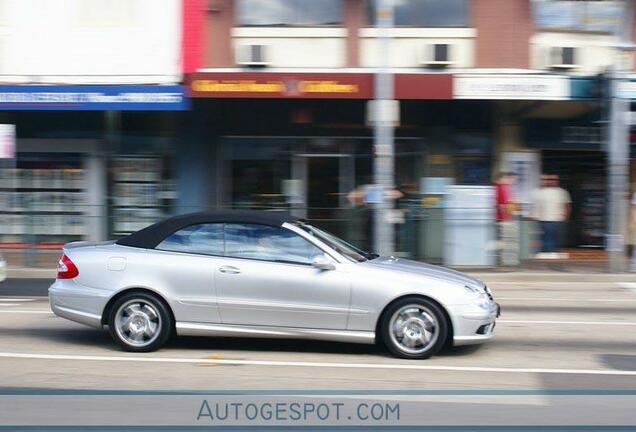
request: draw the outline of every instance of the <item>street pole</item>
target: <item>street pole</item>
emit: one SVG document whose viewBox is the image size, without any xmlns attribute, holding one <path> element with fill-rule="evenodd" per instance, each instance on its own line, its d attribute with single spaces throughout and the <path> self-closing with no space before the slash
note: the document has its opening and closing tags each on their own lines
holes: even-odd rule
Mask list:
<svg viewBox="0 0 636 432">
<path fill-rule="evenodd" d="M 625 271 L 625 242 L 624 235 L 626 231 L 627 199 L 628 190 L 629 130 L 626 123 L 626 117 L 629 110 L 629 101 L 621 97 L 619 90 L 623 74 L 615 64 L 610 77 L 611 96 L 608 153 L 608 180 L 609 202 L 609 218 L 607 244 L 609 263 L 609 272 L 618 273 Z"/>
<path fill-rule="evenodd" d="M 376 0 L 376 26 L 378 33 L 377 40 L 377 67 L 375 75 L 374 110 L 374 181 L 380 197 L 374 204 L 374 244 L 376 252 L 382 255 L 391 255 L 394 251 L 394 228 L 389 216 L 391 209 L 391 201 L 387 194 L 394 186 L 394 140 L 393 121 L 391 114 L 390 105 L 394 96 L 393 87 L 393 75 L 390 68 L 391 38 L 391 30 L 394 24 L 393 7 L 393 0 Z"/>
<path fill-rule="evenodd" d="M 611 69 L 610 78 L 610 119 L 608 135 L 607 161 L 608 167 L 609 217 L 607 243 L 609 271 L 613 273 L 619 273 L 625 271 L 626 258 L 625 253 L 625 235 L 627 231 L 629 166 L 629 126 L 627 119 L 630 109 L 630 101 L 621 92 L 625 78 L 625 74 L 623 70 L 623 60 L 624 52 L 631 49 L 632 44 L 630 36 L 632 28 L 633 0 L 626 0 L 624 19 L 618 33 L 620 41 L 615 54 L 616 59 Z"/>
</svg>

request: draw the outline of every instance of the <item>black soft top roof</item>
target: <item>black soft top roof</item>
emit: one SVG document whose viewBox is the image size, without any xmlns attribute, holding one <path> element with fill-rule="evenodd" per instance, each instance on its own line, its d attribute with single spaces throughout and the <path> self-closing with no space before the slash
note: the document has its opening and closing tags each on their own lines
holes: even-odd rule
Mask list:
<svg viewBox="0 0 636 432">
<path fill-rule="evenodd" d="M 217 211 L 199 212 L 175 216 L 154 224 L 120 239 L 116 243 L 120 245 L 150 249 L 154 248 L 167 237 L 180 229 L 196 224 L 209 223 L 249 223 L 273 226 L 280 226 L 286 222 L 294 222 L 298 220 L 285 212 L 275 212 L 240 210 L 221 210 Z"/>
</svg>

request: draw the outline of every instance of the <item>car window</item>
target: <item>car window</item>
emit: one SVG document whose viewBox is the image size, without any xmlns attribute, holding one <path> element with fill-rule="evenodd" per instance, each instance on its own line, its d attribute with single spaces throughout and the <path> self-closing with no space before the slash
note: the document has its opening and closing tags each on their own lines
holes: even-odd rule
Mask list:
<svg viewBox="0 0 636 432">
<path fill-rule="evenodd" d="M 211 224 L 200 224 L 188 226 L 177 231 L 161 242 L 156 248 L 160 250 L 182 252 L 209 255 L 223 255 L 224 250 L 223 223 L 213 223 Z"/>
<path fill-rule="evenodd" d="M 315 257 L 325 255 L 321 250 L 297 234 L 287 229 L 255 224 L 225 224 L 225 255 L 229 257 L 247 258 L 251 259 L 302 264 L 311 264 Z"/>
</svg>

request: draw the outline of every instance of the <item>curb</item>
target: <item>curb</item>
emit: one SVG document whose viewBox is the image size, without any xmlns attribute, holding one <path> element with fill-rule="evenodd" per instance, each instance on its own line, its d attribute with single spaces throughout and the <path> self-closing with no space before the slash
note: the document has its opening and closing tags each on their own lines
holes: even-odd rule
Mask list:
<svg viewBox="0 0 636 432">
<path fill-rule="evenodd" d="M 7 277 L 20 279 L 24 278 L 45 279 L 55 279 L 57 273 L 56 269 L 52 269 L 22 268 L 7 268 Z"/>
</svg>

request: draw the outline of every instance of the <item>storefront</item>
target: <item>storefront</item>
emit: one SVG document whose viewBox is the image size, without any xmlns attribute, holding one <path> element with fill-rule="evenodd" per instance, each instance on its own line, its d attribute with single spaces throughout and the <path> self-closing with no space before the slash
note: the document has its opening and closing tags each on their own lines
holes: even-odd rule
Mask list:
<svg viewBox="0 0 636 432">
<path fill-rule="evenodd" d="M 75 240 L 101 240 L 136 230 L 140 224 L 134 222 L 142 215 L 146 226 L 149 219 L 156 220 L 165 214 L 166 197 L 174 199 L 172 173 L 163 166 L 174 150 L 178 136 L 178 111 L 189 108 L 181 86 L 35 86 L 0 86 L 0 123 L 15 125 L 15 152 L 10 159 L 3 159 L 0 168 L 0 241 L 3 249 L 20 249 L 28 247 L 55 248 L 62 243 Z"/>
<path fill-rule="evenodd" d="M 369 245 L 372 213 L 370 204 L 353 200 L 351 192 L 373 183 L 373 130 L 368 121 L 367 104 L 372 97 L 372 75 L 364 73 L 199 72 L 189 78 L 193 101 L 193 117 L 198 119 L 192 129 L 199 130 L 198 149 L 190 149 L 198 158 L 190 157 L 189 161 L 206 160 L 203 164 L 210 171 L 194 177 L 191 163 L 180 178 L 189 180 L 180 186 L 182 191 L 194 191 L 199 197 L 198 208 L 225 207 L 288 210 L 364 247 Z M 472 100 L 452 101 L 452 76 L 444 73 L 397 73 L 395 77 L 395 94 L 400 104 L 400 120 L 395 129 L 395 186 L 401 193 L 394 206 L 402 211 L 396 219 L 398 251 L 404 255 L 433 260 L 442 260 L 442 246 L 440 234 L 441 203 L 436 183 L 478 185 L 490 184 L 494 150 L 492 104 Z M 213 187 L 203 191 L 198 188 L 205 183 L 211 174 Z M 189 201 L 183 210 L 197 206 Z"/>
</svg>

